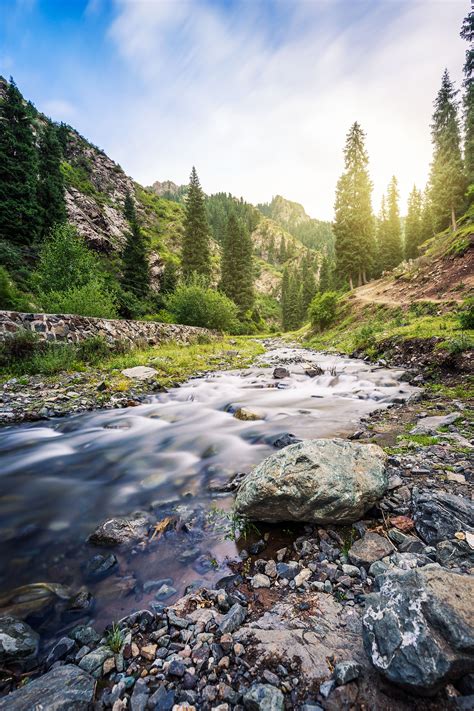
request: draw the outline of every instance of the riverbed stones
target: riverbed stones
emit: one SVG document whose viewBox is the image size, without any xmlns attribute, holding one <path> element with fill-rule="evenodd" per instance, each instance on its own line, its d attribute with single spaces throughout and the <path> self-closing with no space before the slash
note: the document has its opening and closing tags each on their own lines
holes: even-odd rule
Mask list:
<svg viewBox="0 0 474 711">
<path fill-rule="evenodd" d="M 122 375 L 128 378 L 135 379 L 141 381 L 145 381 L 154 378 L 157 374 L 157 370 L 151 367 L 143 366 L 136 366 L 122 370 Z"/>
<path fill-rule="evenodd" d="M 27 664 L 37 656 L 39 644 L 39 635 L 27 624 L 21 620 L 11 616 L 5 616 L 0 618 L 0 664 L 3 665 L 13 663 Z"/>
<path fill-rule="evenodd" d="M 284 698 L 282 692 L 274 686 L 269 684 L 253 684 L 243 697 L 244 708 L 250 711 L 284 711 Z"/>
<path fill-rule="evenodd" d="M 276 379 L 282 379 L 286 378 L 290 376 L 290 374 L 287 368 L 280 366 L 278 366 L 274 369 L 273 374 L 273 378 Z"/>
<path fill-rule="evenodd" d="M 348 553 L 349 560 L 356 566 L 363 566 L 368 567 L 373 563 L 391 554 L 394 550 L 394 546 L 385 538 L 374 532 L 369 531 L 352 545 Z"/>
<path fill-rule="evenodd" d="M 470 671 L 474 662 L 474 576 L 460 575 L 448 571 L 436 565 L 429 565 L 422 568 L 387 575 L 378 593 L 366 597 L 366 609 L 363 619 L 363 635 L 365 649 L 374 666 L 391 682 L 401 686 L 416 694 L 427 695 L 433 694 L 445 683 L 459 678 Z"/>
<path fill-rule="evenodd" d="M 221 634 L 234 632 L 244 621 L 247 615 L 247 610 L 243 606 L 236 602 L 225 615 L 221 621 L 219 626 L 219 630 Z"/>
<path fill-rule="evenodd" d="M 454 538 L 457 533 L 474 533 L 474 503 L 466 498 L 441 491 L 414 492 L 414 518 L 416 530 L 425 542 L 429 544 L 435 544 L 441 541 Z"/>
<path fill-rule="evenodd" d="M 53 669 L 42 676 L 32 681 L 0 700 L 0 711 L 32 711 L 32 709 L 50 709 L 56 711 L 87 711 L 92 703 L 94 695 L 95 685 L 94 678 L 74 665 L 64 665 Z"/>
<path fill-rule="evenodd" d="M 378 445 L 354 443 L 341 439 L 306 440 L 285 448 L 267 458 L 244 478 L 237 493 L 235 506 L 237 511 L 251 519 L 270 522 L 291 521 L 303 521 L 319 523 L 349 523 L 360 519 L 369 508 L 380 499 L 387 487 L 388 479 L 385 468 L 386 455 Z"/>
<path fill-rule="evenodd" d="M 88 541 L 96 545 L 111 546 L 134 543 L 147 538 L 152 519 L 148 512 L 138 511 L 126 517 L 111 518 L 99 525 L 89 537 Z"/>
<path fill-rule="evenodd" d="M 266 419 L 262 413 L 252 409 L 243 407 L 239 407 L 234 413 L 234 417 L 239 420 L 244 421 L 254 421 Z"/>
</svg>

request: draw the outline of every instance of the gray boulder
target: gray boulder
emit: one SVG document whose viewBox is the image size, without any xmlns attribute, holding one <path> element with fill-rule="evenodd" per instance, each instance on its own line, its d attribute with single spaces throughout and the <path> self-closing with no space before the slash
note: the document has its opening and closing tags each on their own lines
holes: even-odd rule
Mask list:
<svg viewBox="0 0 474 711">
<path fill-rule="evenodd" d="M 431 695 L 449 681 L 458 679 L 470 671 L 474 662 L 474 576 L 460 575 L 448 571 L 436 565 L 431 565 L 386 576 L 379 592 L 367 596 L 365 613 L 363 619 L 363 636 L 365 649 L 374 666 L 391 682 L 419 695 Z"/>
<path fill-rule="evenodd" d="M 30 711 L 37 709 L 60 711 L 87 711 L 92 703 L 95 689 L 95 681 L 90 675 L 73 665 L 65 665 L 51 670 L 47 673 L 6 696 L 0 700 L 0 711 Z"/>
<path fill-rule="evenodd" d="M 417 532 L 429 544 L 435 544 L 443 540 L 454 538 L 456 532 L 467 532 L 474 533 L 474 503 L 466 498 L 439 491 L 416 492 L 414 498 L 414 519 Z"/>
<path fill-rule="evenodd" d="M 88 541 L 96 545 L 109 546 L 134 543 L 142 540 L 147 537 L 152 519 L 148 512 L 138 511 L 126 517 L 122 517 L 112 518 L 99 525 L 89 537 Z"/>
<path fill-rule="evenodd" d="M 244 707 L 249 711 L 284 711 L 284 697 L 281 691 L 277 688 L 269 684 L 254 684 L 243 696 Z"/>
<path fill-rule="evenodd" d="M 24 664 L 29 662 L 37 656 L 39 644 L 39 635 L 26 623 L 12 616 L 5 616 L 0 618 L 0 665 L 15 663 L 19 663 Z"/>
<path fill-rule="evenodd" d="M 386 455 L 378 445 L 353 443 L 342 439 L 322 439 L 304 441 L 287 447 L 267 458 L 244 478 L 237 493 L 235 507 L 237 511 L 251 519 L 270 522 L 289 521 L 305 521 L 324 524 L 333 523 L 349 523 L 360 519 L 369 508 L 382 497 L 387 487 L 388 481 L 385 469 Z"/>
<path fill-rule="evenodd" d="M 369 566 L 376 561 L 381 559 L 391 554 L 394 550 L 394 546 L 385 538 L 374 532 L 367 532 L 363 537 L 355 542 L 351 547 L 348 553 L 349 559 L 355 566 Z"/>
</svg>

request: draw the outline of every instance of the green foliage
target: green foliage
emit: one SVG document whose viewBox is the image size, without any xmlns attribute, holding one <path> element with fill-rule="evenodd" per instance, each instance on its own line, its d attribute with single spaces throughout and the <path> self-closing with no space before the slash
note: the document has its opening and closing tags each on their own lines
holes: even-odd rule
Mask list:
<svg viewBox="0 0 474 711">
<path fill-rule="evenodd" d="M 474 329 L 474 297 L 468 297 L 464 302 L 458 314 L 459 321 L 460 325 L 463 330 Z"/>
<path fill-rule="evenodd" d="M 308 313 L 312 327 L 316 330 L 320 331 L 323 330 L 333 323 L 336 317 L 339 298 L 337 292 L 327 292 L 316 295 L 312 301 L 309 308 Z"/>
<path fill-rule="evenodd" d="M 44 352 L 46 349 L 46 343 L 40 340 L 36 333 L 27 329 L 22 329 L 15 332 L 0 342 L 0 367 L 4 368 L 9 366 L 17 361 L 26 361 L 39 352 Z"/>
<path fill-rule="evenodd" d="M 310 249 L 327 253 L 332 259 L 334 254 L 334 236 L 331 223 L 310 218 L 305 212 L 301 205 L 276 195 L 271 202 L 257 205 L 257 209 L 265 216 L 278 223 L 286 231 Z M 272 262 L 270 257 L 268 261 Z"/>
<path fill-rule="evenodd" d="M 467 333 L 464 332 L 460 334 L 448 339 L 444 344 L 444 348 L 450 353 L 454 355 L 467 351 L 474 349 L 474 339 Z"/>
<path fill-rule="evenodd" d="M 461 31 L 461 37 L 468 42 L 468 48 L 466 51 L 464 69 L 464 85 L 465 89 L 464 100 L 464 157 L 467 180 L 470 186 L 474 185 L 474 11 L 471 6 L 471 10 L 464 19 Z M 474 202 L 474 193 L 470 192 L 469 196 L 470 202 Z"/>
<path fill-rule="evenodd" d="M 408 198 L 408 210 L 405 222 L 405 251 L 407 259 L 412 259 L 418 256 L 418 247 L 424 240 L 423 238 L 422 219 L 423 199 L 421 191 L 414 186 Z"/>
<path fill-rule="evenodd" d="M 20 92 L 12 79 L 7 85 L 5 97 L 0 104 L 0 238 L 15 244 L 28 245 L 34 242 L 38 235 L 39 224 L 36 194 L 37 180 L 37 158 L 32 127 L 31 116 Z"/>
<path fill-rule="evenodd" d="M 229 194 L 220 192 L 212 195 L 206 198 L 206 206 L 209 225 L 212 236 L 218 243 L 223 244 L 225 241 L 229 216 L 232 212 L 251 235 L 257 226 L 260 219 L 260 215 L 257 209 L 242 199 L 238 199 Z"/>
<path fill-rule="evenodd" d="M 92 336 L 85 339 L 78 344 L 76 348 L 77 356 L 80 360 L 91 364 L 99 362 L 110 355 L 112 349 L 103 336 Z"/>
<path fill-rule="evenodd" d="M 301 312 L 301 287 L 297 271 L 286 266 L 283 273 L 281 291 L 282 327 L 284 331 L 296 330 L 301 324 L 303 315 Z"/>
<path fill-rule="evenodd" d="M 98 278 L 98 270 L 93 253 L 88 249 L 83 240 L 79 237 L 75 228 L 68 224 L 56 225 L 50 236 L 44 243 L 40 252 L 39 265 L 35 277 L 41 291 L 46 293 L 50 291 L 59 292 L 64 292 L 70 289 L 83 286 L 92 280 Z"/>
<path fill-rule="evenodd" d="M 63 291 L 49 291 L 44 293 L 40 296 L 43 307 L 46 312 L 52 313 L 75 314 L 92 317 L 99 317 L 111 319 L 117 318 L 117 309 L 115 295 L 107 291 L 103 282 L 97 279 L 94 279 L 84 284 L 67 289 Z"/>
<path fill-rule="evenodd" d="M 7 310 L 25 311 L 28 310 L 30 304 L 27 298 L 17 289 L 5 267 L 0 266 L 0 309 Z"/>
<path fill-rule="evenodd" d="M 365 135 L 359 124 L 355 122 L 348 133 L 344 152 L 345 162 L 345 170 L 338 182 L 336 192 L 334 230 L 335 236 L 336 266 L 338 278 L 342 281 L 348 281 L 352 289 L 353 282 L 364 283 L 373 268 L 375 255 L 375 244 L 374 223 L 371 205 L 372 186 L 368 171 L 368 157 L 365 147 Z"/>
<path fill-rule="evenodd" d="M 148 246 L 146 240 L 138 223 L 134 202 L 130 194 L 127 193 L 124 206 L 124 214 L 130 225 L 130 230 L 127 235 L 125 247 L 122 256 L 122 287 L 125 292 L 132 292 L 137 299 L 143 299 L 148 294 L 150 286 L 150 272 L 148 258 Z"/>
<path fill-rule="evenodd" d="M 166 300 L 166 306 L 168 311 L 173 314 L 175 321 L 182 324 L 205 327 L 213 330 L 224 331 L 232 331 L 236 325 L 237 315 L 237 307 L 227 296 L 207 287 L 205 281 L 201 278 L 195 277 L 186 283 L 179 284 L 175 291 Z"/>
<path fill-rule="evenodd" d="M 65 201 L 64 179 L 61 167 L 62 152 L 56 129 L 49 121 L 41 134 L 39 146 L 39 172 L 37 190 L 37 195 L 40 223 L 40 236 L 43 240 L 50 232 L 51 228 L 56 224 L 65 222 L 67 217 Z"/>
<path fill-rule="evenodd" d="M 124 635 L 122 631 L 119 626 L 114 622 L 112 626 L 108 632 L 106 638 L 106 644 L 114 653 L 118 654 L 121 650 L 124 643 Z"/>
<path fill-rule="evenodd" d="M 191 173 L 185 206 L 185 218 L 184 233 L 182 245 L 182 270 L 185 278 L 197 275 L 209 279 L 211 272 L 210 235 L 204 195 L 194 166 Z"/>
<path fill-rule="evenodd" d="M 401 225 L 398 204 L 399 197 L 397 179 L 393 176 L 389 185 L 386 200 L 382 202 L 382 208 L 377 231 L 378 261 L 379 268 L 381 271 L 394 269 L 402 260 L 403 256 Z"/>
<path fill-rule="evenodd" d="M 248 229 L 237 217 L 235 213 L 230 213 L 227 222 L 222 252 L 220 289 L 225 294 L 236 304 L 240 312 L 244 313 L 250 309 L 254 301 L 253 280 L 253 266 L 252 243 Z"/>
</svg>

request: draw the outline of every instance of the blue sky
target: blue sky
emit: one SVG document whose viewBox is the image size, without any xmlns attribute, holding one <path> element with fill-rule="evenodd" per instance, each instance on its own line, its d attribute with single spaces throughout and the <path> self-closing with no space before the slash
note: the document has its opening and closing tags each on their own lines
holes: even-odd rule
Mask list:
<svg viewBox="0 0 474 711">
<path fill-rule="evenodd" d="M 167 178 L 186 183 L 191 165 L 195 164 L 206 192 L 228 191 L 254 202 L 270 200 L 277 193 L 302 203 L 313 217 L 332 218 L 335 185 L 342 168 L 342 149 L 349 124 L 358 119 L 366 131 L 374 193 L 374 210 L 378 210 L 380 198 L 393 173 L 399 178 L 403 211 L 406 197 L 414 182 L 422 187 L 427 177 L 431 152 L 429 129 L 432 105 L 445 65 L 459 86 L 465 47 L 458 35 L 462 19 L 469 9 L 469 0 L 192 0 L 0 0 L 0 74 L 13 77 L 26 97 L 54 119 L 68 122 L 120 163 L 127 172 L 144 185 Z"/>
</svg>

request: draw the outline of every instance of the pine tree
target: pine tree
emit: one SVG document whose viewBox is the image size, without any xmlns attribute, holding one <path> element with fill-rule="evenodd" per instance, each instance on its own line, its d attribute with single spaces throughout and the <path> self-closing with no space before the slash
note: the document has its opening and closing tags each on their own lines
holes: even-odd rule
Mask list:
<svg viewBox="0 0 474 711">
<path fill-rule="evenodd" d="M 474 185 L 474 9 L 464 19 L 461 31 L 461 37 L 469 43 L 464 66 L 464 84 L 465 92 L 463 101 L 464 105 L 464 157 L 466 174 L 468 185 Z"/>
<path fill-rule="evenodd" d="M 417 189 L 415 184 L 410 194 L 408 200 L 408 206 L 407 215 L 405 223 L 405 250 L 407 259 L 412 259 L 418 256 L 418 247 L 423 240 L 422 223 L 422 214 L 423 200 L 421 191 Z"/>
<path fill-rule="evenodd" d="M 44 239 L 49 233 L 53 225 L 66 221 L 67 216 L 65 200 L 64 180 L 61 170 L 62 151 L 55 127 L 49 121 L 42 134 L 39 145 L 39 174 L 37 190 L 38 206 L 41 224 L 40 231 L 40 238 Z"/>
<path fill-rule="evenodd" d="M 357 121 L 351 128 L 347 136 L 344 152 L 345 170 L 338 182 L 336 192 L 334 229 L 337 273 L 340 281 L 348 281 L 351 288 L 356 281 L 360 284 L 365 282 L 373 267 L 375 247 L 374 224 L 371 203 L 372 186 L 368 172 L 368 157 L 365 148 L 365 135 Z"/>
<path fill-rule="evenodd" d="M 385 242 L 387 227 L 387 205 L 386 196 L 383 194 L 381 201 L 381 207 L 376 220 L 376 247 L 375 262 L 373 271 L 373 275 L 377 278 L 381 275 L 384 269 L 382 258 L 382 249 L 381 245 Z"/>
<path fill-rule="evenodd" d="M 330 261 L 327 255 L 324 255 L 321 264 L 319 274 L 318 291 L 320 294 L 333 289 L 333 281 L 332 266 Z"/>
<path fill-rule="evenodd" d="M 402 260 L 403 254 L 402 234 L 398 203 L 399 197 L 397 179 L 393 176 L 388 188 L 386 204 L 386 216 L 383 226 L 383 232 L 380 233 L 378 242 L 380 266 L 382 270 L 390 270 L 397 266 Z"/>
<path fill-rule="evenodd" d="M 310 253 L 307 251 L 304 256 L 302 261 L 301 278 L 301 306 L 300 310 L 302 319 L 304 319 L 308 308 L 316 292 L 316 283 L 313 266 Z"/>
<path fill-rule="evenodd" d="M 127 192 L 124 204 L 124 215 L 130 225 L 130 229 L 127 234 L 125 247 L 122 254 L 122 278 L 121 282 L 123 290 L 131 292 L 138 298 L 142 299 L 148 294 L 150 285 L 150 275 L 147 244 L 139 225 L 132 196 Z"/>
<path fill-rule="evenodd" d="M 460 146 L 460 132 L 458 114 L 458 107 L 456 97 L 458 93 L 454 88 L 446 69 L 443 74 L 441 88 L 434 103 L 435 109 L 431 125 L 432 131 L 433 155 L 430 178 L 430 195 L 433 211 L 434 224 L 437 230 L 445 229 L 449 224 L 456 230 L 456 217 L 464 203 L 464 196 L 466 185 Z"/>
<path fill-rule="evenodd" d="M 200 275 L 206 279 L 210 279 L 211 271 L 210 244 L 210 230 L 208 222 L 204 196 L 195 167 L 193 165 L 185 205 L 185 226 L 182 247 L 182 267 L 183 275 L 187 279 L 195 275 Z"/>
<path fill-rule="evenodd" d="M 435 232 L 433 217 L 433 212 L 430 195 L 429 187 L 426 187 L 422 199 L 421 222 L 420 226 L 421 228 L 421 233 L 420 242 L 421 244 L 434 236 Z"/>
<path fill-rule="evenodd" d="M 287 260 L 287 252 L 286 241 L 284 236 L 283 235 L 280 241 L 279 252 L 279 262 L 280 264 L 284 264 Z"/>
<path fill-rule="evenodd" d="M 0 238 L 21 245 L 31 245 L 38 236 L 39 222 L 36 193 L 37 183 L 37 158 L 30 114 L 20 92 L 12 79 L 6 89 L 6 96 L 0 104 Z"/>
<path fill-rule="evenodd" d="M 232 211 L 227 221 L 222 253 L 220 290 L 228 296 L 239 308 L 240 312 L 244 313 L 250 309 L 254 300 L 253 281 L 254 277 L 252 253 L 252 242 L 247 228 Z"/>
<path fill-rule="evenodd" d="M 272 233 L 268 244 L 267 257 L 268 261 L 270 264 L 274 264 L 275 260 L 275 243 L 274 234 Z"/>
</svg>

